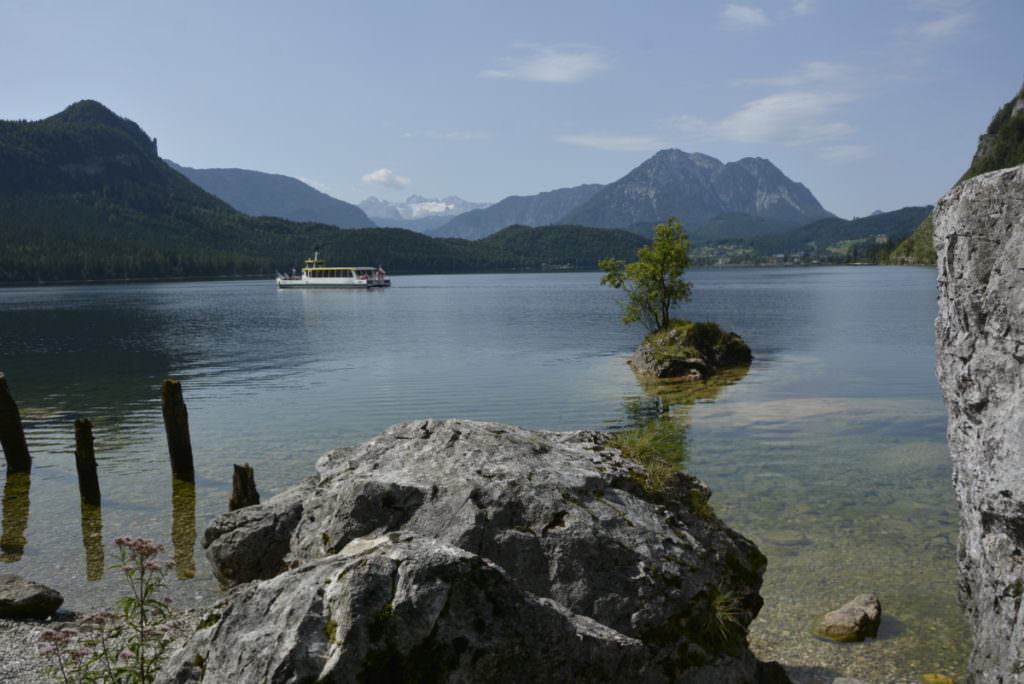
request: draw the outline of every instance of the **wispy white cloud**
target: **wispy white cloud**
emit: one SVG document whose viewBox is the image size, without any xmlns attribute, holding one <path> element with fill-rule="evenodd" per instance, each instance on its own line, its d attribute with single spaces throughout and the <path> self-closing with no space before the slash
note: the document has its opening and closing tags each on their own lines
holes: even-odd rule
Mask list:
<svg viewBox="0 0 1024 684">
<path fill-rule="evenodd" d="M 729 4 L 722 10 L 721 19 L 724 26 L 731 29 L 753 29 L 763 27 L 769 25 L 770 21 L 762 9 L 746 5 Z"/>
<path fill-rule="evenodd" d="M 836 93 L 824 93 L 805 91 L 789 91 L 757 99 L 747 103 L 736 112 L 715 124 L 714 128 L 721 137 L 738 142 L 801 144 L 837 138 L 850 134 L 853 128 L 846 123 L 830 120 L 836 106 L 848 101 L 849 97 Z"/>
<path fill-rule="evenodd" d="M 810 14 L 814 8 L 815 0 L 794 0 L 792 8 L 794 13 L 800 16 L 804 16 Z"/>
<path fill-rule="evenodd" d="M 747 79 L 739 82 L 743 84 L 767 85 L 790 88 L 812 85 L 828 85 L 846 87 L 856 74 L 857 69 L 848 65 L 824 61 L 810 61 L 802 64 L 797 72 L 783 76 Z"/>
<path fill-rule="evenodd" d="M 849 162 L 862 160 L 871 156 L 871 151 L 869 147 L 864 145 L 835 145 L 822 148 L 819 152 L 818 157 L 826 161 L 843 162 Z"/>
<path fill-rule="evenodd" d="M 737 142 L 762 144 L 769 143 L 789 145 L 821 144 L 850 135 L 854 130 L 852 126 L 836 118 L 839 106 L 851 100 L 852 95 L 841 92 L 816 92 L 809 90 L 788 90 L 747 102 L 735 112 L 719 120 L 707 120 L 691 116 L 682 116 L 676 119 L 679 130 L 685 134 L 700 139 L 721 139 Z"/>
<path fill-rule="evenodd" d="M 944 38 L 955 34 L 972 20 L 973 16 L 969 13 L 962 13 L 951 14 L 928 22 L 918 27 L 918 33 L 930 38 Z"/>
<path fill-rule="evenodd" d="M 494 69 L 481 72 L 481 76 L 485 78 L 511 79 L 555 83 L 568 83 L 580 81 L 608 67 L 607 63 L 597 52 L 588 50 L 562 50 L 545 47 L 532 47 L 530 55 L 522 58 L 507 60 L 508 66 L 503 69 Z"/>
<path fill-rule="evenodd" d="M 363 183 L 373 185 L 378 185 L 394 189 L 402 189 L 408 186 L 412 182 L 409 178 L 398 175 L 388 168 L 381 168 L 363 175 L 362 178 Z"/>
<path fill-rule="evenodd" d="M 646 151 L 658 149 L 662 146 L 656 138 L 644 136 L 618 136 L 596 135 L 564 135 L 556 138 L 559 142 L 580 146 L 612 151 Z"/>
</svg>

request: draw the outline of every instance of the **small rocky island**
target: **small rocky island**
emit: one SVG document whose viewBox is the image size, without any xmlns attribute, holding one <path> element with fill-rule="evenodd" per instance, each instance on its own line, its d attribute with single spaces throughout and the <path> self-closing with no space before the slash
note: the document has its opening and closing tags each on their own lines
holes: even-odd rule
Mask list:
<svg viewBox="0 0 1024 684">
<path fill-rule="evenodd" d="M 741 366 L 749 366 L 753 357 L 749 347 L 737 333 L 723 331 L 715 322 L 696 322 L 681 320 L 672 320 L 667 327 L 649 334 L 627 362 L 637 374 L 643 377 L 662 379 L 705 380 L 716 371 Z"/>
<path fill-rule="evenodd" d="M 747 646 L 746 629 L 763 604 L 759 593 L 766 560 L 753 543 L 722 523 L 706 504 L 710 492 L 700 481 L 680 471 L 655 484 L 644 469 L 609 444 L 608 434 L 586 431 L 559 433 L 457 419 L 399 424 L 364 444 L 332 451 L 318 461 L 316 475 L 264 503 L 224 514 L 208 527 L 202 540 L 215 575 L 229 590 L 164 670 L 165 682 L 268 681 L 385 682 L 727 682 L 788 681 L 780 665 L 759 663 Z"/>
</svg>

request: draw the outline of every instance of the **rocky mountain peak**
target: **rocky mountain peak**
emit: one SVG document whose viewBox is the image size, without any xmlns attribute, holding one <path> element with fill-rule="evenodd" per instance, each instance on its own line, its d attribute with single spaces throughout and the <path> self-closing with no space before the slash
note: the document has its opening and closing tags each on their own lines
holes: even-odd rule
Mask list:
<svg viewBox="0 0 1024 684">
<path fill-rule="evenodd" d="M 804 186 L 789 179 L 770 160 L 750 157 L 726 164 L 710 155 L 667 149 L 658 152 L 619 180 L 606 186 L 586 203 L 563 218 L 561 222 L 616 228 L 658 223 L 668 216 L 676 216 L 689 226 L 699 226 L 720 214 L 735 213 L 782 220 L 796 225 L 831 216 Z"/>
</svg>

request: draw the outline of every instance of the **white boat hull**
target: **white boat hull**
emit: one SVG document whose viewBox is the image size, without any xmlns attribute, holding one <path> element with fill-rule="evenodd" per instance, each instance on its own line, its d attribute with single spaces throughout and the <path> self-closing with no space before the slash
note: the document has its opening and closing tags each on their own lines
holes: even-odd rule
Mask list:
<svg viewBox="0 0 1024 684">
<path fill-rule="evenodd" d="M 319 259 L 318 250 L 312 259 L 307 259 L 300 273 L 294 272 L 290 275 L 283 275 L 279 273 L 276 281 L 278 288 L 355 289 L 367 289 L 377 287 L 388 287 L 392 284 L 382 268 L 360 267 L 326 266 L 324 261 Z"/>
</svg>

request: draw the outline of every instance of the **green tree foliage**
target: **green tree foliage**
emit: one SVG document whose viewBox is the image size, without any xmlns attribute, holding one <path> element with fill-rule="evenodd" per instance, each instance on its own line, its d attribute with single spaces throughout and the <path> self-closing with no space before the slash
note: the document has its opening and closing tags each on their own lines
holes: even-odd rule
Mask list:
<svg viewBox="0 0 1024 684">
<path fill-rule="evenodd" d="M 673 305 L 689 299 L 693 285 L 682 277 L 689 264 L 688 251 L 689 241 L 681 223 L 675 217 L 669 217 L 666 222 L 655 226 L 653 244 L 639 248 L 636 254 L 637 260 L 629 263 L 613 258 L 603 259 L 598 266 L 605 273 L 600 283 L 625 291 L 627 295 L 623 316 L 623 323 L 640 322 L 653 332 L 667 327 L 671 321 L 670 312 Z"/>
</svg>

